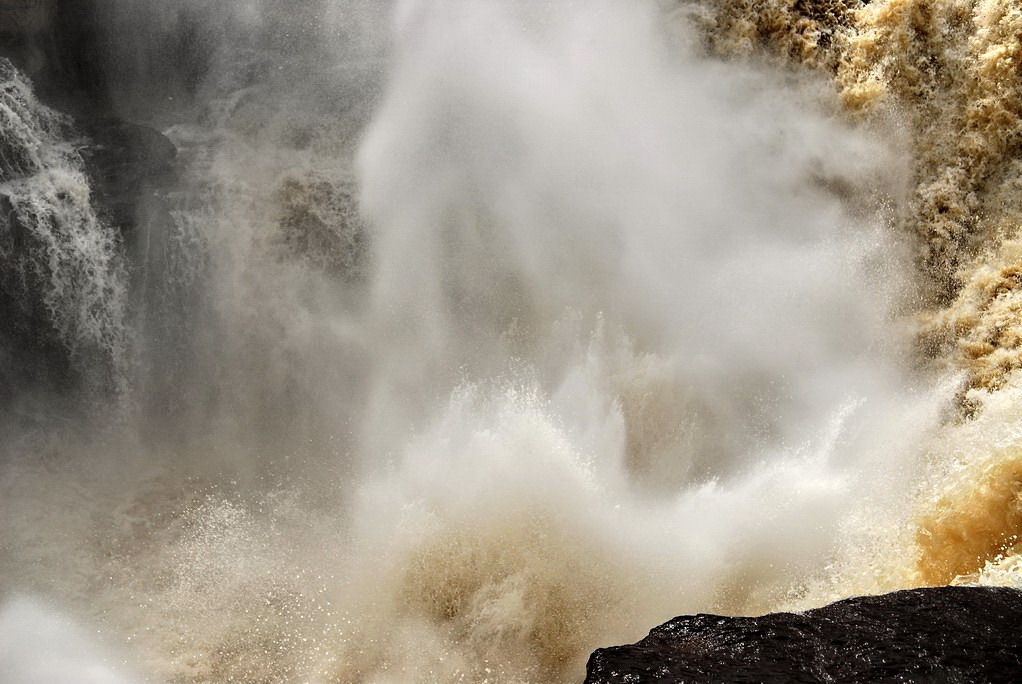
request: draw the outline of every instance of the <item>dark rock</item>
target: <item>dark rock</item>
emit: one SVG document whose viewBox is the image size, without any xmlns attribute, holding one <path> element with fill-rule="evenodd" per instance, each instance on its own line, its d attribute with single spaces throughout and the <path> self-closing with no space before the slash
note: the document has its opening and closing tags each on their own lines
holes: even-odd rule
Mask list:
<svg viewBox="0 0 1022 684">
<path fill-rule="evenodd" d="M 103 68 L 103 55 L 95 0 L 0 0 L 0 55 L 7 57 L 34 82 L 38 93 L 44 101 L 64 111 L 73 111 L 76 115 L 89 110 L 101 111 L 109 108 L 109 94 Z"/>
<path fill-rule="evenodd" d="M 755 682 L 776 681 L 809 682 L 917 681 L 938 682 L 1022 682 L 1022 591 L 1006 588 L 970 587 L 943 587 L 901 591 L 885 595 L 853 598 L 803 613 L 778 613 L 755 618 L 702 615 L 678 617 L 652 630 L 646 638 L 632 645 L 599 649 L 591 655 L 587 668 L 586 684 L 674 682 Z"/>
<path fill-rule="evenodd" d="M 2 53 L 9 57 L 30 75 L 40 71 L 46 67 L 45 45 L 57 15 L 57 0 L 0 0 L 0 46 Z"/>
<path fill-rule="evenodd" d="M 147 190 L 163 185 L 173 178 L 176 147 L 165 135 L 149 127 L 112 118 L 102 118 L 85 122 L 81 125 L 90 140 L 81 153 L 100 206 L 106 210 L 110 219 L 122 233 L 129 234 L 135 222 L 135 209 L 140 199 Z"/>
<path fill-rule="evenodd" d="M 60 109 L 67 111 L 80 118 L 91 112 L 105 112 L 112 108 L 110 88 L 106 74 L 107 59 L 104 47 L 105 42 L 96 0 L 59 0 L 56 15 L 48 33 L 50 41 L 47 45 L 47 69 L 37 80 L 41 95 Z"/>
</svg>

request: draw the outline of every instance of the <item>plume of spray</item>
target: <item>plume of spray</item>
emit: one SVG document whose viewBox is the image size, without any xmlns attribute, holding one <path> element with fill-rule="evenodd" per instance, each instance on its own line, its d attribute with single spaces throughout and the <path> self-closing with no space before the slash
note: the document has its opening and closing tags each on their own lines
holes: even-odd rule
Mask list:
<svg viewBox="0 0 1022 684">
<path fill-rule="evenodd" d="M 386 98 L 359 153 L 364 207 L 373 228 L 377 272 L 370 297 L 378 336 L 363 447 L 373 463 L 398 463 L 361 492 L 354 516 L 357 540 L 382 551 L 369 552 L 375 588 L 371 611 L 388 616 L 381 641 L 398 647 L 365 663 L 347 660 L 342 679 L 380 667 L 414 678 L 479 677 L 497 662 L 504 677 L 555 679 L 577 670 L 589 644 L 636 636 L 644 626 L 685 610 L 763 611 L 837 555 L 843 523 L 865 505 L 898 507 L 940 403 L 907 391 L 890 334 L 898 258 L 880 216 L 863 220 L 842 199 L 881 201 L 875 180 L 898 166 L 878 146 L 805 107 L 805 95 L 771 75 L 742 72 L 671 52 L 654 7 L 610 3 L 406 3 L 398 9 L 396 60 Z M 424 620 L 432 625 L 435 660 L 415 658 Z M 460 386 L 445 407 L 436 408 L 436 396 L 452 385 Z M 407 447 L 406 424 L 421 426 Z"/>
<path fill-rule="evenodd" d="M 118 442 L 58 447 L 90 456 L 73 468 L 7 467 L 3 481 L 3 538 L 43 552 L 45 572 L 17 559 L 6 564 L 6 581 L 36 590 L 66 575 L 62 600 L 103 621 L 112 639 L 127 635 L 156 676 L 196 681 L 302 679 L 317 681 L 557 681 L 575 679 L 592 648 L 637 637 L 650 626 L 687 610 L 755 612 L 774 608 L 839 558 L 848 528 L 876 509 L 897 520 L 928 435 L 939 419 L 942 393 L 912 386 L 902 368 L 896 294 L 911 287 L 881 205 L 898 206 L 896 152 L 828 117 L 824 91 L 783 76 L 700 59 L 685 32 L 671 35 L 655 3 L 407 0 L 395 6 L 390 47 L 331 44 L 340 27 L 372 26 L 364 3 L 308 4 L 323 21 L 310 56 L 262 39 L 287 18 L 269 1 L 251 15 L 181 3 L 181 16 L 226 16 L 237 40 L 220 51 L 203 82 L 204 116 L 168 130 L 188 165 L 164 222 L 166 247 L 140 256 L 154 284 L 188 276 L 189 301 L 165 321 L 138 320 L 144 332 L 173 328 L 183 344 L 141 346 L 138 383 L 163 403 L 139 402 L 139 419 Z M 45 506 L 57 497 L 92 511 L 67 522 L 69 505 Z M 177 441 L 154 438 L 153 422 L 188 437 Z M 390 60 L 385 84 L 372 84 L 381 53 Z M 365 110 L 351 102 L 367 97 L 377 107 L 364 133 Z M 260 67 L 287 53 L 285 77 Z M 326 55 L 338 62 L 294 78 Z"/>
</svg>

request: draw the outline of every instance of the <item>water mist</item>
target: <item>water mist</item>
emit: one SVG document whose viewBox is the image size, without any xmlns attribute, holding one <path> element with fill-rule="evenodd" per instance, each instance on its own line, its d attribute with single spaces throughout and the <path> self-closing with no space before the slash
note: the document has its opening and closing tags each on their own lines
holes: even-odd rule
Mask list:
<svg viewBox="0 0 1022 684">
<path fill-rule="evenodd" d="M 705 59 L 683 21 L 650 2 L 402 1 L 385 16 L 373 3 L 309 3 L 292 15 L 271 2 L 212 8 L 182 1 L 158 10 L 213 36 L 205 70 L 173 83 L 181 102 L 157 114 L 150 90 L 124 76 L 120 106 L 156 118 L 179 150 L 179 178 L 139 209 L 139 232 L 125 248 L 134 266 L 105 301 L 133 332 L 118 339 L 127 399 L 112 407 L 97 401 L 89 420 L 43 436 L 25 428 L 5 447 L 0 500 L 3 592 L 34 595 L 39 606 L 10 603 L 7 611 L 64 611 L 147 681 L 577 681 L 588 653 L 600 645 L 635 639 L 651 626 L 685 611 L 768 611 L 826 584 L 869 526 L 903 520 L 928 437 L 938 425 L 946 395 L 908 373 L 898 317 L 910 270 L 890 227 L 903 197 L 898 150 L 842 123 L 822 85 L 800 77 Z M 107 3 L 110 26 L 133 25 L 158 7 Z M 136 57 L 138 70 L 167 68 Z M 116 45 L 121 56 L 145 46 Z"/>
</svg>

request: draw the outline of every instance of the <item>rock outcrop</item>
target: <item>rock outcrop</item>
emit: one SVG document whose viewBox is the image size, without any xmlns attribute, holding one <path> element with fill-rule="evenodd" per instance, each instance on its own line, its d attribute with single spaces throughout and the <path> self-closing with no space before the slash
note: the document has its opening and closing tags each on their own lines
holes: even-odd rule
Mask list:
<svg viewBox="0 0 1022 684">
<path fill-rule="evenodd" d="M 173 143 L 164 135 L 150 127 L 114 118 L 103 118 L 84 122 L 80 125 L 88 136 L 90 143 L 81 152 L 89 173 L 93 189 L 113 224 L 124 234 L 130 233 L 135 221 L 134 211 L 136 203 L 145 192 L 172 178 L 174 174 L 174 161 L 177 151 Z"/>
<path fill-rule="evenodd" d="M 729 681 L 734 682 L 792 681 L 797 682 L 927 681 L 956 682 L 1013 682 L 1022 680 L 1022 591 L 999 587 L 942 587 L 900 591 L 885 595 L 852 598 L 803 613 L 777 613 L 755 618 L 702 615 L 678 617 L 656 628 L 636 644 L 596 650 L 589 659 L 586 684 Z"/>
</svg>

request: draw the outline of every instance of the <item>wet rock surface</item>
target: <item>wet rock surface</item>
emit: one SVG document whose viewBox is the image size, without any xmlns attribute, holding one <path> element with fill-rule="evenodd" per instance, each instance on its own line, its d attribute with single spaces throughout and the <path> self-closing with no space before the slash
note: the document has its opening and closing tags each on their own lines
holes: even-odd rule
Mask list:
<svg viewBox="0 0 1022 684">
<path fill-rule="evenodd" d="M 102 118 L 84 122 L 82 126 L 88 137 L 88 143 L 81 152 L 100 203 L 107 211 L 115 226 L 124 233 L 130 233 L 134 223 L 134 209 L 143 194 L 174 178 L 174 161 L 177 151 L 173 143 L 160 132 L 146 126 L 113 118 Z"/>
<path fill-rule="evenodd" d="M 801 682 L 921 681 L 950 682 L 1022 682 L 1022 591 L 997 587 L 942 587 L 900 591 L 885 595 L 852 598 L 803 613 L 779 613 L 752 618 L 699 615 L 678 617 L 652 630 L 648 636 L 635 644 L 599 649 L 588 660 L 586 684 L 729 681 L 734 682 L 794 681 Z"/>
</svg>

